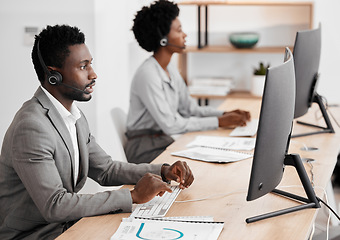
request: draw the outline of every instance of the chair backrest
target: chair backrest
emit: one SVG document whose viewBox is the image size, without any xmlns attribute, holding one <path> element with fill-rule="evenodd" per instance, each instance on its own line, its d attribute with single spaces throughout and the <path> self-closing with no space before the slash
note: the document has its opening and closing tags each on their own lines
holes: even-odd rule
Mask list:
<svg viewBox="0 0 340 240">
<path fill-rule="evenodd" d="M 127 161 L 124 150 L 124 146 L 126 143 L 127 139 L 125 135 L 126 127 L 126 122 L 127 116 L 123 110 L 117 107 L 111 110 L 111 116 L 113 121 L 115 132 L 111 133 L 113 142 L 112 151 L 112 155 L 113 160 L 121 161 L 126 163 Z M 110 191 L 119 189 L 120 186 L 109 187 L 105 186 L 101 186 L 96 182 L 89 177 L 86 182 L 84 187 L 78 193 L 85 194 L 94 194 L 98 192 Z"/>
<path fill-rule="evenodd" d="M 120 108 L 118 107 L 111 109 L 111 115 L 117 134 L 122 145 L 122 147 L 124 147 L 127 141 L 127 139 L 125 135 L 126 129 L 127 114 Z"/>
</svg>

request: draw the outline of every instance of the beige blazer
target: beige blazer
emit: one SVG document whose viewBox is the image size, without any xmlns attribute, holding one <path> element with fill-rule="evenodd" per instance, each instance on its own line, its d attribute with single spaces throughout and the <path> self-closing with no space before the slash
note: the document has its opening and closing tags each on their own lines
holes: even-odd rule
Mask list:
<svg viewBox="0 0 340 240">
<path fill-rule="evenodd" d="M 62 233 L 65 223 L 79 219 L 83 217 L 118 212 L 130 212 L 132 208 L 132 202 L 129 190 L 124 189 L 93 194 L 76 194 L 83 186 L 88 176 L 100 184 L 106 186 L 136 183 L 147 171 L 160 175 L 161 165 L 141 164 L 137 165 L 112 160 L 100 147 L 92 136 L 86 119 L 83 114 L 76 124 L 80 158 L 80 169 L 78 182 L 74 183 L 73 177 L 74 157 L 71 139 L 61 116 L 45 94 L 39 87 L 33 98 L 26 102 L 16 114 L 4 138 L 0 158 L 0 239 L 53 239 Z"/>
</svg>

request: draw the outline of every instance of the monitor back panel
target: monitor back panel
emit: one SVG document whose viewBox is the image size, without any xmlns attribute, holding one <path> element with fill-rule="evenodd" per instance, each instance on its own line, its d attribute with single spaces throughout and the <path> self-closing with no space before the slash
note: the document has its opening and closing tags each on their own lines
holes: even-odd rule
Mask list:
<svg viewBox="0 0 340 240">
<path fill-rule="evenodd" d="M 276 67 L 269 68 L 267 72 L 264 92 L 262 102 L 257 136 L 248 193 L 247 200 L 253 200 L 270 192 L 279 184 L 282 178 L 284 167 L 284 161 L 289 142 L 294 113 L 295 99 L 295 79 L 293 58 L 290 50 L 286 48 L 286 61 L 282 64 Z"/>
<path fill-rule="evenodd" d="M 297 32 L 295 42 L 293 54 L 294 56 L 295 71 L 296 81 L 296 101 L 294 119 L 304 115 L 308 110 L 312 103 L 315 89 L 316 88 L 317 80 L 315 77 L 318 73 L 321 51 L 321 27 L 313 30 L 309 30 L 301 31 Z"/>
</svg>

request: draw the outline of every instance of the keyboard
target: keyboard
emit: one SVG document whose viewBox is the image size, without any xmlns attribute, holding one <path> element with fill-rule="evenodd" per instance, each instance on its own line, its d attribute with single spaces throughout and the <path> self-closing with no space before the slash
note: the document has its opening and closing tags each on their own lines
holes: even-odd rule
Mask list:
<svg viewBox="0 0 340 240">
<path fill-rule="evenodd" d="M 253 136 L 256 134 L 258 125 L 258 119 L 252 119 L 251 121 L 247 122 L 247 125 L 245 126 L 239 126 L 234 129 L 230 134 L 229 136 L 233 136 L 234 137 L 238 136 L 242 137 L 249 136 Z"/>
<path fill-rule="evenodd" d="M 156 195 L 153 199 L 146 203 L 142 204 L 138 204 L 131 214 L 130 217 L 163 217 L 168 211 L 177 197 L 181 190 L 178 186 L 171 186 L 170 188 L 172 189 L 172 193 L 168 192 L 165 192 L 162 197 Z"/>
</svg>

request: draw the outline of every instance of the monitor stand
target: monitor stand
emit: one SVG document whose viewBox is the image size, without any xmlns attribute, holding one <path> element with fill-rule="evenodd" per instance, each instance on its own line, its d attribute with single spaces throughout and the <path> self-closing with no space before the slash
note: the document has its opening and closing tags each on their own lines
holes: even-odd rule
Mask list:
<svg viewBox="0 0 340 240">
<path fill-rule="evenodd" d="M 318 104 L 321 111 L 327 127 L 323 127 L 316 125 L 311 124 L 299 121 L 297 121 L 297 123 L 304 125 L 313 127 L 318 128 L 323 130 L 318 131 L 300 134 L 294 135 L 291 136 L 291 138 L 299 137 L 317 134 L 326 133 L 333 133 L 335 132 L 328 115 L 325 107 L 322 101 L 322 97 L 318 94 L 316 92 L 312 101 Z"/>
<path fill-rule="evenodd" d="M 308 198 L 303 197 L 287 192 L 281 190 L 275 189 L 271 192 L 280 195 L 302 203 L 301 205 L 296 206 L 276 211 L 256 216 L 245 219 L 247 223 L 250 223 L 261 220 L 277 216 L 293 212 L 309 208 L 321 208 L 320 204 L 316 196 L 307 174 L 304 167 L 300 157 L 298 154 L 290 154 L 285 156 L 284 164 L 295 167 L 301 181 L 306 194 Z"/>
</svg>

